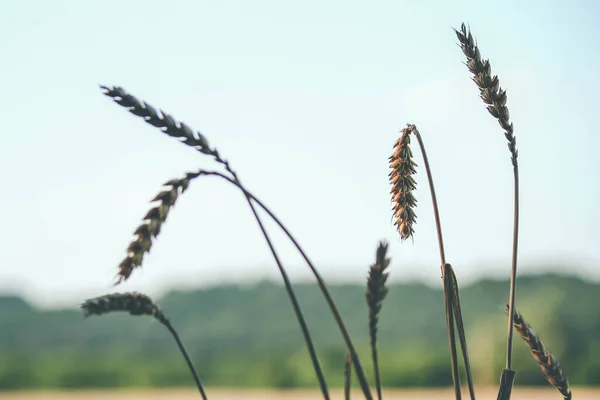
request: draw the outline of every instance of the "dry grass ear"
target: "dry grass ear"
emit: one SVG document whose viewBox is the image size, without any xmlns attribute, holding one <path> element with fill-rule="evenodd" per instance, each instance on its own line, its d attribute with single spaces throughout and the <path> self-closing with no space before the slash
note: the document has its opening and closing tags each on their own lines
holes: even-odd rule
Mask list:
<svg viewBox="0 0 600 400">
<path fill-rule="evenodd" d="M 156 195 L 152 200 L 156 205 L 148 211 L 143 219 L 143 223 L 137 227 L 134 233 L 135 238 L 129 245 L 127 249 L 127 255 L 121 263 L 120 262 L 116 285 L 128 279 L 135 268 L 142 266 L 144 255 L 150 252 L 154 239 L 158 236 L 164 223 L 171 209 L 175 204 L 180 195 L 188 188 L 190 181 L 201 175 L 199 171 L 198 173 L 187 173 L 185 178 L 179 179 L 172 179 L 164 184 L 167 188 Z"/>
<path fill-rule="evenodd" d="M 216 157 L 218 154 L 215 149 L 211 149 L 205 137 L 199 132 L 195 132 L 183 122 L 179 122 L 170 115 L 162 110 L 158 111 L 148 103 L 141 101 L 121 87 L 115 86 L 112 87 L 99 85 L 105 95 L 112 98 L 118 104 L 125 108 L 131 113 L 141 118 L 149 124 L 159 129 L 164 133 L 172 137 L 178 138 L 181 142 L 196 149 L 202 153 Z"/>
<path fill-rule="evenodd" d="M 542 371 L 548 382 L 560 392 L 566 400 L 570 400 L 572 395 L 569 389 L 569 383 L 561 368 L 559 363 L 550 351 L 546 350 L 545 346 L 539 337 L 533 329 L 525 320 L 519 312 L 515 309 L 513 321 L 515 328 L 529 348 L 533 357 L 538 363 Z M 508 312 L 508 304 L 506 308 Z"/>
<path fill-rule="evenodd" d="M 402 129 L 402 134 L 394 144 L 394 151 L 392 155 L 389 159 L 389 166 L 391 170 L 389 174 L 389 180 L 392 187 L 391 191 L 393 206 L 393 213 L 395 220 L 395 224 L 402 240 L 413 237 L 414 231 L 413 227 L 416 223 L 416 215 L 415 210 L 417 201 L 413 194 L 417 184 L 413 177 L 416 172 L 416 168 L 417 164 L 413 161 L 413 156 L 410 144 L 410 135 L 412 131 L 410 124 L 407 128 Z"/>
<path fill-rule="evenodd" d="M 473 75 L 472 79 L 479 88 L 481 98 L 487 106 L 487 110 L 493 117 L 497 119 L 501 127 L 505 132 L 505 136 L 508 141 L 508 146 L 511 156 L 513 166 L 517 166 L 518 151 L 516 147 L 516 140 L 513 125 L 510 121 L 510 114 L 506 105 L 507 99 L 506 90 L 500 88 L 499 79 L 497 75 L 492 75 L 490 63 L 488 59 L 482 59 L 479 49 L 472 34 L 463 23 L 460 30 L 454 30 L 459 41 L 461 49 L 467 58 L 466 66 Z"/>
</svg>

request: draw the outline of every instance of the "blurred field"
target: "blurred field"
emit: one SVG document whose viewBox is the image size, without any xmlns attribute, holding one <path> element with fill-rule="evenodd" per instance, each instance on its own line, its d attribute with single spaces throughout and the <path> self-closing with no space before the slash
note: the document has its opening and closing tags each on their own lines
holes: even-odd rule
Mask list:
<svg viewBox="0 0 600 400">
<path fill-rule="evenodd" d="M 39 392 L 29 391 L 0 393 L 0 400 L 98 400 L 103 399 L 126 400 L 157 400 L 161 399 L 180 400 L 200 399 L 199 393 L 188 389 L 183 390 L 151 390 L 89 391 L 43 391 Z M 322 398 L 319 392 L 312 390 L 294 390 L 288 391 L 254 390 L 207 389 L 207 394 L 210 400 L 235 400 L 240 399 L 259 400 L 273 400 L 277 399 L 290 400 L 299 400 L 318 399 Z M 453 400 L 453 391 L 449 389 L 438 390 L 416 389 L 414 390 L 384 391 L 384 398 L 390 400 L 394 399 L 413 400 Z M 551 388 L 546 389 L 532 388 L 514 388 L 512 400 L 562 399 L 561 395 Z M 600 388 L 574 388 L 574 397 L 580 400 L 600 399 Z M 491 387 L 477 390 L 477 398 L 481 400 L 489 400 L 496 399 L 497 389 Z M 340 391 L 332 392 L 332 398 L 341 400 L 343 397 Z M 358 399 L 363 398 L 359 392 L 355 392 L 351 398 Z"/>
</svg>

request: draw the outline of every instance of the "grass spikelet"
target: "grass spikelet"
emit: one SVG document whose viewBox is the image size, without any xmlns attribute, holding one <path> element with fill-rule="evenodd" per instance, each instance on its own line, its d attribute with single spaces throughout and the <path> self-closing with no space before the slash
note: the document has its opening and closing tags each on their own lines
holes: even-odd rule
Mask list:
<svg viewBox="0 0 600 400">
<path fill-rule="evenodd" d="M 182 142 L 205 154 L 218 157 L 218 153 L 215 149 L 211 149 L 205 137 L 199 131 L 194 131 L 184 123 L 176 120 L 173 117 L 162 110 L 159 111 L 149 104 L 138 99 L 120 87 L 116 86 L 111 87 L 100 85 L 100 88 L 104 90 L 104 94 L 110 97 L 118 104 L 125 108 L 133 114 L 142 118 L 149 124 L 160 129 L 164 133 L 172 137 L 178 138 Z"/>
<path fill-rule="evenodd" d="M 130 293 L 118 293 L 110 294 L 86 300 L 81 306 L 85 317 L 96 315 L 98 316 L 113 312 L 127 312 L 134 316 L 145 315 L 152 316 L 161 321 L 165 319 L 164 315 L 158 306 L 157 307 L 149 296 L 135 292 Z"/>
<path fill-rule="evenodd" d="M 151 201 L 157 204 L 149 210 L 143 219 L 143 223 L 134 231 L 135 238 L 129 245 L 127 249 L 127 255 L 118 268 L 117 280 L 116 285 L 128 279 L 134 269 L 141 266 L 143 261 L 144 255 L 150 251 L 153 243 L 153 238 L 157 237 L 171 209 L 180 195 L 187 189 L 191 180 L 199 176 L 201 173 L 187 173 L 185 178 L 170 180 L 163 185 L 167 188 L 156 195 Z"/>
<path fill-rule="evenodd" d="M 416 182 L 413 177 L 416 172 L 416 168 L 417 164 L 413 161 L 412 151 L 410 145 L 410 134 L 412 131 L 412 125 L 409 125 L 405 128 L 401 130 L 402 134 L 398 140 L 394 143 L 394 151 L 392 155 L 389 159 L 390 170 L 389 179 L 392 186 L 391 190 L 393 206 L 393 212 L 395 220 L 394 224 L 397 228 L 402 240 L 405 240 L 413 236 L 414 232 L 413 226 L 416 222 L 416 214 L 414 210 L 417 202 L 412 192 L 416 189 Z"/>
<path fill-rule="evenodd" d="M 376 388 L 379 400 L 382 398 L 380 377 L 378 361 L 377 346 L 377 330 L 378 316 L 382 306 L 382 303 L 388 292 L 386 285 L 389 273 L 385 271 L 390 263 L 390 259 L 386 257 L 388 247 L 388 243 L 381 241 L 376 251 L 376 259 L 374 264 L 370 266 L 367 282 L 366 300 L 368 305 L 369 313 L 369 326 L 370 342 L 374 369 Z"/>
<path fill-rule="evenodd" d="M 505 136 L 508 141 L 508 147 L 511 153 L 513 166 L 517 166 L 518 151 L 516 148 L 516 139 L 513 132 L 513 124 L 509 121 L 510 115 L 508 108 L 506 106 L 507 99 L 506 90 L 500 89 L 499 79 L 497 75 L 492 76 L 491 67 L 489 60 L 481 58 L 480 52 L 473 36 L 463 22 L 460 31 L 454 29 L 460 43 L 460 47 L 467 58 L 466 66 L 473 75 L 472 79 L 479 88 L 481 98 L 487 106 L 487 109 L 492 116 L 497 119 L 500 125 L 505 132 Z"/>
<path fill-rule="evenodd" d="M 566 400 L 570 400 L 572 395 L 569 389 L 569 383 L 558 362 L 551 352 L 547 351 L 543 343 L 539 337 L 529 324 L 525 320 L 521 314 L 515 308 L 513 320 L 515 328 L 529 348 L 533 357 L 538 363 L 548 382 L 555 387 L 556 387 Z M 507 309 L 508 312 L 508 304 Z"/>
<path fill-rule="evenodd" d="M 117 293 L 109 294 L 87 300 L 80 306 L 84 313 L 85 318 L 94 315 L 99 316 L 114 312 L 127 312 L 134 316 L 147 315 L 155 318 L 168 329 L 178 346 L 192 375 L 198 389 L 203 399 L 206 400 L 207 396 L 193 364 L 177 332 L 160 308 L 156 305 L 150 297 L 144 294 L 132 292 L 126 293 Z"/>
</svg>

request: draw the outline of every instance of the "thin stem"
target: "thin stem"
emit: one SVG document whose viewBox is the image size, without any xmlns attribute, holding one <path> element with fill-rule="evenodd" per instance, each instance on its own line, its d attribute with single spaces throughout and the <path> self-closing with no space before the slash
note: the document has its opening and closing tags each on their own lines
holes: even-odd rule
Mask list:
<svg viewBox="0 0 600 400">
<path fill-rule="evenodd" d="M 458 298 L 458 287 L 450 265 L 445 263 L 445 256 L 439 211 L 431 170 L 423 141 L 419 132 L 415 125 L 410 125 L 409 128 L 416 136 L 422 153 L 431 193 L 433 207 L 440 254 L 440 258 L 442 263 L 441 272 L 443 282 L 448 333 L 450 345 L 453 379 L 456 399 L 461 399 L 460 376 L 459 377 L 455 332 L 454 325 L 455 319 L 458 326 L 461 343 L 461 347 L 467 372 L 467 377 L 470 395 L 471 399 L 475 399 L 474 387 L 469 365 L 468 353 Z M 450 276 L 447 276 L 446 268 L 449 268 Z"/>
<path fill-rule="evenodd" d="M 375 342 L 372 342 L 371 345 L 373 364 L 374 362 L 374 367 L 375 381 L 378 400 L 382 400 L 382 395 L 381 382 L 379 366 L 378 361 L 378 356 L 377 347 Z"/>
<path fill-rule="evenodd" d="M 514 228 L 513 233 L 512 262 L 510 287 L 509 298 L 509 308 L 507 350 L 506 359 L 506 369 L 512 370 L 512 360 L 513 346 L 514 326 L 513 324 L 515 312 L 516 275 L 517 271 L 518 242 L 519 224 L 519 181 L 518 164 L 514 163 L 513 169 L 514 175 L 514 219 L 513 224 Z"/>
<path fill-rule="evenodd" d="M 255 218 L 268 245 L 274 259 L 280 271 L 285 286 L 295 312 L 299 321 L 303 335 L 307 345 L 308 349 L 319 383 L 324 399 L 330 399 L 325 378 L 317 356 L 316 352 L 308 327 L 297 299 L 292 287 L 291 282 L 282 264 L 270 238 L 256 209 L 247 191 L 243 190 L 244 194 L 247 201 Z M 232 169 L 227 161 L 217 156 L 216 161 L 224 165 L 227 171 L 232 175 L 234 184 L 242 189 L 244 188 L 236 174 Z"/>
<path fill-rule="evenodd" d="M 351 357 L 349 352 L 346 357 L 345 363 L 344 374 L 344 399 L 346 400 L 350 400 L 351 392 L 351 361 L 352 363 Z"/>
<path fill-rule="evenodd" d="M 421 136 L 417 128 L 412 124 L 412 131 L 417 138 L 421 151 L 428 179 L 431 195 L 435 220 L 441 263 L 442 279 L 444 278 L 444 267 L 446 263 L 445 255 L 441 225 L 439 212 L 436 194 L 431 171 L 425 147 Z"/>
<path fill-rule="evenodd" d="M 452 304 L 452 299 L 450 295 L 450 289 L 446 277 L 444 277 L 444 292 L 446 313 L 447 325 L 450 341 L 450 347 L 452 370 L 452 376 L 454 384 L 455 397 L 458 400 L 462 399 L 457 353 L 456 342 L 454 334 L 455 329 L 454 326 L 454 316 Z"/>
<path fill-rule="evenodd" d="M 441 275 L 443 282 L 446 312 L 447 326 L 449 337 L 451 358 L 453 378 L 456 400 L 462 399 L 460 384 L 460 378 L 458 372 L 458 366 L 455 334 L 454 329 L 454 316 L 452 306 L 451 289 L 447 281 L 444 268 L 446 263 L 441 224 L 436 194 L 430 166 L 424 144 L 421 136 L 415 125 L 410 125 L 412 133 L 417 137 L 424 163 L 430 189 L 434 213 L 441 263 Z"/>
<path fill-rule="evenodd" d="M 177 344 L 182 354 L 193 377 L 195 381 L 197 387 L 203 399 L 207 400 L 207 397 L 198 375 L 192 362 L 185 348 L 176 331 L 171 324 L 166 318 L 160 319 L 160 321 L 169 331 L 173 337 Z"/>
<path fill-rule="evenodd" d="M 246 195 L 262 208 L 274 221 L 282 230 L 290 240 L 299 252 L 313 273 L 339 328 L 349 352 L 362 390 L 367 400 L 373 399 L 364 370 L 346 327 L 323 279 L 308 256 L 288 229 L 283 224 L 275 214 L 261 201 L 248 191 L 240 184 L 232 178 L 218 171 L 202 171 L 202 175 L 208 175 L 217 176 L 228 181 L 239 188 Z"/>
<path fill-rule="evenodd" d="M 325 399 L 330 399 L 325 378 L 317 356 L 315 348 L 313 343 L 304 317 L 288 276 L 281 263 L 274 247 L 258 214 L 252 202 L 248 196 L 246 196 L 247 199 L 252 211 L 275 260 L 281 273 L 287 291 L 301 327 L 302 332 L 306 342 L 315 371 L 317 375 L 322 393 Z"/>
</svg>

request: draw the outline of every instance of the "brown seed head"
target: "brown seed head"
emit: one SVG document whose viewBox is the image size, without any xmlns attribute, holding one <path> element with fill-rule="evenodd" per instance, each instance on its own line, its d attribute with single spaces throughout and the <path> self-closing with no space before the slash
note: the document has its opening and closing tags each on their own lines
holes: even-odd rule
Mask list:
<svg viewBox="0 0 600 400">
<path fill-rule="evenodd" d="M 172 137 L 178 138 L 183 143 L 194 148 L 202 153 L 220 158 L 216 149 L 211 149 L 207 140 L 200 132 L 194 131 L 184 123 L 176 120 L 173 117 L 162 110 L 158 111 L 154 107 L 147 103 L 139 100 L 134 96 L 130 94 L 121 87 L 116 86 L 112 87 L 100 85 L 103 90 L 105 95 L 110 97 L 118 104 L 125 108 L 133 114 L 142 118 L 151 125 L 158 128 L 164 133 Z"/>
<path fill-rule="evenodd" d="M 569 389 L 569 383 L 562 370 L 558 362 L 551 352 L 547 351 L 543 343 L 533 329 L 525 320 L 521 314 L 515 308 L 513 321 L 515 329 L 517 330 L 529 348 L 533 357 L 538 363 L 541 369 L 549 383 L 558 389 L 559 392 L 563 395 L 565 400 L 570 400 L 572 395 Z M 506 308 L 508 312 L 508 304 Z"/>
<path fill-rule="evenodd" d="M 506 105 L 507 100 L 506 91 L 500 88 L 498 76 L 491 73 L 491 66 L 489 60 L 481 58 L 481 54 L 473 36 L 463 22 L 460 31 L 454 29 L 460 43 L 460 47 L 467 58 L 466 66 L 473 75 L 473 80 L 479 88 L 481 98 L 487 106 L 487 109 L 492 116 L 497 119 L 501 127 L 505 132 L 505 136 L 507 140 L 513 166 L 517 167 L 518 151 L 516 147 L 516 138 L 514 134 L 513 124 L 509 121 L 510 117 L 509 111 Z"/>
<path fill-rule="evenodd" d="M 167 217 L 170 210 L 174 205 L 179 195 L 183 193 L 188 187 L 191 180 L 202 174 L 199 172 L 195 173 L 187 173 L 185 178 L 181 179 L 174 179 L 163 184 L 168 188 L 156 195 L 152 201 L 156 203 L 154 207 L 149 210 L 143 219 L 143 223 L 134 231 L 135 238 L 129 245 L 125 259 L 119 264 L 118 278 L 116 284 L 120 283 L 128 279 L 134 269 L 141 266 L 145 254 L 150 252 L 153 243 L 153 239 L 157 237 L 160 232 L 161 228 Z"/>
<path fill-rule="evenodd" d="M 414 232 L 413 226 L 416 222 L 417 217 L 415 211 L 417 201 L 414 196 L 412 191 L 416 189 L 416 182 L 413 177 L 416 172 L 416 168 L 417 164 L 413 161 L 413 157 L 410 145 L 410 133 L 414 130 L 414 125 L 408 125 L 401 131 L 402 135 L 397 140 L 394 145 L 394 151 L 392 155 L 389 159 L 390 168 L 389 179 L 392 186 L 391 190 L 395 223 L 402 240 L 405 240 L 413 236 Z"/>
</svg>

